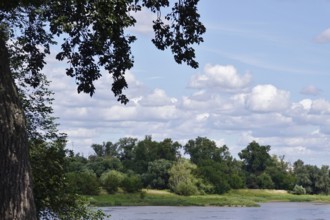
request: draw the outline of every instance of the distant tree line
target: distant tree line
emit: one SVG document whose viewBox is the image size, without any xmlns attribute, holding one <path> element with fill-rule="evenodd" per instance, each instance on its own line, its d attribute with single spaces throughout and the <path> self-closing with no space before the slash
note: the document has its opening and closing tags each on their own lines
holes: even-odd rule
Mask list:
<svg viewBox="0 0 330 220">
<path fill-rule="evenodd" d="M 303 160 L 298 160 L 292 165 L 285 161 L 285 156 L 270 155 L 271 147 L 261 145 L 254 141 L 252 142 L 238 154 L 239 160 L 234 158 L 226 145 L 217 146 L 215 142 L 205 137 L 198 137 L 189 141 L 183 145 L 169 138 L 159 141 L 154 141 L 151 136 L 147 136 L 142 140 L 129 137 L 119 139 L 116 143 L 108 142 L 91 146 L 95 153 L 87 158 L 73 152 L 66 158 L 68 163 L 66 176 L 71 190 L 79 194 L 96 195 L 103 189 L 111 194 L 119 191 L 128 192 L 139 192 L 142 188 L 159 189 L 166 189 L 180 195 L 207 194 L 222 194 L 232 189 L 248 188 L 253 189 L 278 189 L 287 190 L 296 194 L 329 194 L 330 184 L 329 166 L 318 167 L 304 164 Z"/>
</svg>

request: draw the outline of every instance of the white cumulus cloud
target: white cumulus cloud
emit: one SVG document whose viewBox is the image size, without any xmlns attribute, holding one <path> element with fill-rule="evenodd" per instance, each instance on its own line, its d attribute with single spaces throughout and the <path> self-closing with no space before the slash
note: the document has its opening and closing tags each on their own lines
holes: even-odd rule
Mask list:
<svg viewBox="0 0 330 220">
<path fill-rule="evenodd" d="M 251 78 L 250 74 L 247 73 L 243 75 L 239 75 L 235 67 L 230 65 L 225 66 L 219 65 L 215 65 L 207 64 L 204 69 L 203 74 L 198 74 L 193 76 L 190 81 L 189 86 L 193 88 L 217 88 L 217 89 L 230 91 L 245 88 L 249 83 Z"/>
<path fill-rule="evenodd" d="M 275 86 L 268 84 L 266 85 L 258 85 L 253 88 L 251 92 L 247 97 L 246 103 L 248 108 L 253 111 L 268 112 L 285 110 L 289 105 L 289 103 L 290 93 L 286 91 L 277 89 Z"/>
<path fill-rule="evenodd" d="M 311 107 L 311 110 L 310 111 L 315 114 L 330 114 L 330 102 L 326 100 L 322 99 L 316 99 L 318 100 L 313 100 Z"/>
<path fill-rule="evenodd" d="M 165 91 L 161 89 L 154 89 L 152 93 L 148 95 L 147 95 L 140 100 L 139 103 L 140 104 L 144 106 L 158 106 L 169 105 L 173 104 L 177 102 L 177 99 L 172 97 L 168 97 Z"/>
</svg>

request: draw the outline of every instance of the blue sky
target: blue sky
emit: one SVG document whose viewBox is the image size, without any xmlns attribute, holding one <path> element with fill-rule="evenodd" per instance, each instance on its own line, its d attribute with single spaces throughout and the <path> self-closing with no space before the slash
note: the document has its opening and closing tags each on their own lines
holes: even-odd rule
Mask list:
<svg viewBox="0 0 330 220">
<path fill-rule="evenodd" d="M 152 135 L 156 141 L 169 137 L 182 143 L 200 136 L 205 136 L 217 142 L 219 146 L 226 144 L 234 157 L 253 140 L 272 147 L 271 154 L 285 155 L 287 161 L 293 162 L 300 158 L 308 164 L 330 164 L 330 90 L 328 85 L 330 80 L 330 0 L 253 0 L 249 1 L 237 0 L 201 0 L 198 8 L 208 32 L 204 36 L 205 43 L 195 47 L 200 67 L 195 69 L 176 64 L 170 52 L 158 51 L 150 41 L 152 37 L 151 21 L 154 15 L 145 11 L 137 14 L 138 24 L 128 31 L 139 37 L 132 47 L 136 66 L 126 73 L 130 89 L 125 91 L 131 100 L 126 107 L 116 102 L 110 90 L 111 80 L 106 73 L 97 84 L 96 95 L 92 98 L 83 94 L 78 95 L 71 79 L 64 75 L 64 65 L 49 57 L 46 69 L 52 82 L 52 89 L 56 92 L 54 105 L 55 113 L 59 118 L 60 129 L 69 135 L 68 148 L 87 155 L 93 153 L 90 144 L 106 141 L 116 142 L 119 138 L 129 136 L 141 139 L 146 135 Z"/>
</svg>

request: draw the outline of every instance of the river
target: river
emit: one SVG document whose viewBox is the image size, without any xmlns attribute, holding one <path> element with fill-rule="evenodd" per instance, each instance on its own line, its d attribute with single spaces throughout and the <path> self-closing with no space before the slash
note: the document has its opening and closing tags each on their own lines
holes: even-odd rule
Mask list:
<svg viewBox="0 0 330 220">
<path fill-rule="evenodd" d="M 330 220 L 330 204 L 315 203 L 273 202 L 271 203 L 264 203 L 259 207 L 179 207 L 157 206 L 127 207 L 106 207 L 100 208 L 112 216 L 108 220 L 201 220 L 249 220 Z"/>
</svg>

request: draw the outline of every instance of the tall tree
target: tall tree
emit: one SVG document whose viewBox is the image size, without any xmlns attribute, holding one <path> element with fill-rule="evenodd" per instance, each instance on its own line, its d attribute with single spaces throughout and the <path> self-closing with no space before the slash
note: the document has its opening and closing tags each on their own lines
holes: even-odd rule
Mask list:
<svg viewBox="0 0 330 220">
<path fill-rule="evenodd" d="M 5 220 L 14 219 L 36 219 L 36 212 L 32 189 L 31 172 L 28 157 L 28 139 L 26 130 L 26 126 L 24 114 L 16 88 L 10 72 L 9 63 L 9 55 L 4 41 L 0 40 L 0 110 L 0 180 L 0 197 L 2 201 L 0 204 L 0 214 Z"/>
<path fill-rule="evenodd" d="M 134 159 L 133 157 L 134 164 L 133 171 L 139 174 L 145 173 L 147 171 L 148 167 L 148 163 L 153 161 L 157 159 L 159 159 L 156 151 L 155 150 L 159 144 L 156 141 L 152 140 L 152 136 L 146 135 L 144 139 L 144 140 L 139 141 L 137 145 L 134 149 Z"/>
<path fill-rule="evenodd" d="M 210 190 L 210 193 L 214 193 L 221 194 L 227 192 L 231 188 L 236 188 L 242 185 L 242 180 L 239 176 L 237 170 L 237 162 L 233 160 L 231 155 L 227 146 L 218 147 L 215 142 L 205 137 L 198 137 L 194 140 L 189 140 L 187 144 L 184 146 L 185 152 L 189 154 L 190 160 L 198 166 L 197 171 L 200 177 L 204 179 L 213 186 Z M 231 179 L 235 179 L 234 181 L 230 181 Z"/>
<path fill-rule="evenodd" d="M 242 162 L 243 169 L 246 173 L 246 181 L 247 187 L 252 188 L 257 188 L 261 187 L 263 180 L 267 180 L 267 181 L 271 178 L 267 175 L 264 174 L 263 173 L 269 164 L 270 165 L 271 161 L 271 157 L 269 153 L 271 147 L 268 145 L 265 146 L 261 145 L 255 141 L 253 141 L 244 149 L 238 154 Z M 260 176 L 262 174 L 264 175 Z"/>
<path fill-rule="evenodd" d="M 29 142 L 29 150 L 33 181 L 33 190 L 38 218 L 41 219 L 55 218 L 64 219 L 71 219 L 70 215 L 80 219 L 91 219 L 94 215 L 96 219 L 102 219 L 102 214 L 97 212 L 93 212 L 84 205 L 84 201 L 76 193 L 69 185 L 69 181 L 65 176 L 68 169 L 68 161 L 66 155 L 69 151 L 65 149 L 66 145 L 66 135 L 58 132 L 57 128 L 56 119 L 53 115 L 53 109 L 51 105 L 53 100 L 53 92 L 49 90 L 49 82 L 44 74 L 39 74 L 39 86 L 32 89 L 24 79 L 27 71 L 24 67 L 24 55 L 15 54 L 11 56 L 11 70 L 14 77 L 18 84 L 18 91 L 21 98 L 26 119 L 27 130 Z"/>
<path fill-rule="evenodd" d="M 295 161 L 293 165 L 294 165 L 294 172 L 296 180 L 296 184 L 301 186 L 305 188 L 307 193 L 312 193 L 312 188 L 313 183 L 310 177 L 310 175 L 307 167 L 302 160 L 298 159 L 300 160 Z"/>
<path fill-rule="evenodd" d="M 292 190 L 294 186 L 295 182 L 295 178 L 292 170 L 289 163 L 284 161 L 285 156 L 284 155 L 280 156 L 273 155 L 271 158 L 271 162 L 267 167 L 265 171 L 271 178 L 274 184 L 273 188 L 277 189 Z"/>
<path fill-rule="evenodd" d="M 253 141 L 244 149 L 238 154 L 241 160 L 242 158 L 243 162 L 243 167 L 247 172 L 252 173 L 257 175 L 263 172 L 271 161 L 271 157 L 269 153 L 271 147 L 268 145 L 266 146 L 260 145 L 255 141 Z"/>
<path fill-rule="evenodd" d="M 118 148 L 119 154 L 119 158 L 122 162 L 126 170 L 133 170 L 134 166 L 134 164 L 133 160 L 135 156 L 134 150 L 137 144 L 138 139 L 129 137 L 125 137 L 127 138 L 122 138 L 117 142 L 115 144 Z"/>
<path fill-rule="evenodd" d="M 76 79 L 78 92 L 84 92 L 93 95 L 95 91 L 94 81 L 101 77 L 100 66 L 107 70 L 113 77 L 112 91 L 120 103 L 127 103 L 128 99 L 123 93 L 123 89 L 127 88 L 127 83 L 125 79 L 125 71 L 133 67 L 133 58 L 131 54 L 130 44 L 136 40 L 135 36 L 126 35 L 125 29 L 134 25 L 136 21 L 129 12 L 137 11 L 145 7 L 158 15 L 153 26 L 155 33 L 154 43 L 157 48 L 163 50 L 169 47 L 174 55 L 175 61 L 179 63 L 185 62 L 195 68 L 199 65 L 195 59 L 195 51 L 190 45 L 204 41 L 201 35 L 205 32 L 205 28 L 199 20 L 197 9 L 198 0 L 179 0 L 172 7 L 172 11 L 163 18 L 160 12 L 162 8 L 170 6 L 170 2 L 166 0 L 155 1 L 145 0 L 126 0 L 122 1 L 108 0 L 99 1 L 87 0 L 65 0 L 53 1 L 31 0 L 0 1 L 0 122 L 0 197 L 3 202 L 0 205 L 0 216 L 4 219 L 37 219 L 32 191 L 30 168 L 28 156 L 28 140 L 25 119 L 20 101 L 10 69 L 10 58 L 16 55 L 21 55 L 24 60 L 24 66 L 27 74 L 24 80 L 34 87 L 38 87 L 40 80 L 40 74 L 45 64 L 45 56 L 50 52 L 49 48 L 54 41 L 54 36 L 64 36 L 60 53 L 55 57 L 60 60 L 66 60 L 71 66 L 65 70 L 68 75 Z M 10 56 L 8 50 L 13 44 L 18 45 Z"/>
<path fill-rule="evenodd" d="M 96 155 L 96 156 L 101 157 L 107 156 L 112 157 L 116 157 L 118 156 L 117 145 L 113 144 L 113 143 L 109 141 L 107 142 L 103 142 L 103 144 L 92 144 L 91 148 L 92 147 Z"/>
<path fill-rule="evenodd" d="M 185 146 L 184 147 L 185 153 L 190 155 L 190 159 L 194 164 L 199 164 L 205 160 L 212 160 L 216 155 L 217 147 L 215 142 L 205 137 L 198 137 L 194 140 L 189 140 Z"/>
<path fill-rule="evenodd" d="M 329 166 L 324 165 L 319 169 L 319 173 L 317 178 L 316 183 L 317 192 L 320 193 L 328 195 L 330 191 L 330 179 L 329 172 L 330 174 L 329 167 Z"/>
<path fill-rule="evenodd" d="M 159 159 L 163 159 L 171 161 L 174 161 L 181 157 L 179 149 L 181 148 L 181 144 L 176 141 L 175 142 L 171 139 L 169 138 L 167 138 L 157 144 L 156 153 L 159 157 Z"/>
</svg>

